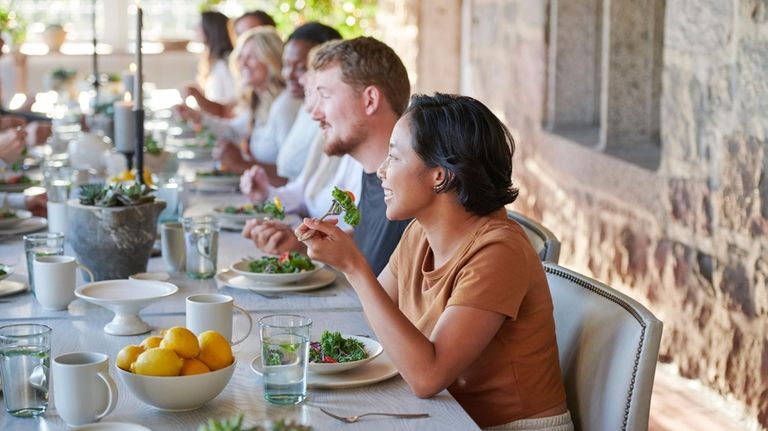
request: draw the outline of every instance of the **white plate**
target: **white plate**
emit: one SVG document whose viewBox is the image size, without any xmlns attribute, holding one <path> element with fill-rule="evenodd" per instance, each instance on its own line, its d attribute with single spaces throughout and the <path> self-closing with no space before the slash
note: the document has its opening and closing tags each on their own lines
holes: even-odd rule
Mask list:
<svg viewBox="0 0 768 431">
<path fill-rule="evenodd" d="M 88 424 L 72 428 L 73 431 L 151 431 L 150 429 L 140 425 L 131 423 L 107 422 Z"/>
<path fill-rule="evenodd" d="M 265 214 L 246 215 L 242 214 L 229 214 L 215 211 L 211 214 L 218 219 L 220 225 L 233 229 L 242 229 L 248 219 L 260 218 L 263 219 L 269 217 Z M 286 224 L 292 227 L 297 227 L 302 221 L 298 215 L 294 214 L 286 214 L 284 219 L 280 220 L 276 219 L 270 219 L 270 220 Z"/>
<path fill-rule="evenodd" d="M 277 284 L 281 285 L 301 282 L 303 280 L 311 278 L 326 266 L 320 262 L 313 262 L 315 268 L 311 270 L 295 273 L 259 273 L 249 271 L 249 261 L 239 261 L 230 266 L 231 271 L 250 279 L 257 283 L 274 285 Z"/>
<path fill-rule="evenodd" d="M 326 268 L 317 272 L 313 277 L 295 283 L 279 285 L 277 284 L 267 284 L 259 283 L 238 274 L 230 270 L 222 271 L 216 274 L 215 279 L 218 283 L 235 288 L 255 291 L 256 292 L 296 292 L 312 290 L 332 284 L 336 278 L 336 273 L 331 270 Z"/>
<path fill-rule="evenodd" d="M 369 354 L 367 358 L 357 361 L 338 363 L 319 363 L 309 362 L 308 367 L 309 373 L 326 374 L 333 374 L 348 371 L 360 367 L 373 360 L 383 352 L 383 348 L 378 341 L 365 337 L 342 334 L 343 338 L 347 339 L 351 338 L 363 343 L 365 351 Z"/>
<path fill-rule="evenodd" d="M 21 184 L 10 184 L 4 183 L 0 184 L 0 192 L 21 192 L 30 187 L 36 186 L 40 186 L 40 181 L 33 180 L 31 183 Z"/>
<path fill-rule="evenodd" d="M 0 211 L 9 211 L 14 213 L 17 217 L 7 218 L 0 218 L 0 229 L 9 229 L 14 227 L 18 225 L 25 220 L 31 218 L 33 214 L 29 211 L 20 209 L 11 209 L 8 208 L 4 209 L 0 209 Z"/>
<path fill-rule="evenodd" d="M 46 219 L 42 217 L 31 217 L 10 228 L 6 229 L 0 229 L 0 235 L 9 235 L 24 234 L 41 230 L 47 227 L 48 223 Z"/>
<path fill-rule="evenodd" d="M 364 386 L 380 382 L 396 376 L 398 372 L 394 365 L 384 352 L 374 360 L 360 367 L 343 373 L 331 374 L 325 374 L 307 373 L 307 386 L 310 388 L 350 388 Z M 260 355 L 258 355 L 251 361 L 251 369 L 257 374 L 261 376 L 263 374 Z"/>
<path fill-rule="evenodd" d="M 222 175 L 216 176 L 208 175 L 208 176 L 196 174 L 195 180 L 198 184 L 205 185 L 234 188 L 239 187 L 240 175 Z"/>
<path fill-rule="evenodd" d="M 17 293 L 26 291 L 28 287 L 27 283 L 18 280 L 18 277 L 13 277 L 16 279 L 12 280 L 8 279 L 0 281 L 0 297 L 12 295 Z"/>
</svg>

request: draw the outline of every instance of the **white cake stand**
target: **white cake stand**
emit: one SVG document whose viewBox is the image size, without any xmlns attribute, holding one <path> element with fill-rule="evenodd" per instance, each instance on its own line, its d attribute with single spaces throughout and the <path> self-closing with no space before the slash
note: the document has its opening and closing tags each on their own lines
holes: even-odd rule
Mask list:
<svg viewBox="0 0 768 431">
<path fill-rule="evenodd" d="M 114 319 L 104 327 L 105 333 L 112 335 L 133 335 L 145 333 L 151 331 L 151 326 L 142 320 L 138 315 L 139 311 L 162 298 L 172 295 L 179 289 L 176 285 L 167 282 L 144 280 L 108 280 L 82 285 L 75 290 L 75 296 L 108 309 L 115 313 Z"/>
</svg>

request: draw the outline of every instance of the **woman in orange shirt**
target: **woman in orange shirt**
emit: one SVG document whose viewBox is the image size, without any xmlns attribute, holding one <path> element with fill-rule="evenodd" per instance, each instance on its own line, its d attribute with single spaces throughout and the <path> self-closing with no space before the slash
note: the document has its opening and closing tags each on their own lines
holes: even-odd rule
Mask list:
<svg viewBox="0 0 768 431">
<path fill-rule="evenodd" d="M 543 267 L 521 227 L 506 217 L 505 205 L 514 201 L 518 193 L 511 182 L 514 141 L 506 128 L 485 105 L 469 97 L 436 94 L 432 96 L 413 96 L 409 108 L 394 127 L 387 157 L 379 169 L 389 220 L 413 218 L 386 268 L 376 278 L 350 237 L 335 226 L 335 221 L 318 222 L 308 218 L 297 230 L 297 237 L 310 228 L 319 231 L 307 243 L 309 256 L 342 270 L 357 293 L 374 332 L 406 382 L 418 397 L 430 397 L 447 388 L 479 426 L 494 429 L 573 431 L 559 366 L 551 299 Z"/>
</svg>

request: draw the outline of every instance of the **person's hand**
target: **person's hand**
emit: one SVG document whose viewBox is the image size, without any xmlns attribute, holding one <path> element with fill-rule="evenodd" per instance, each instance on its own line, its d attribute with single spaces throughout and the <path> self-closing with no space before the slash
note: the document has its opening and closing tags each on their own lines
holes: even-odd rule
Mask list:
<svg viewBox="0 0 768 431">
<path fill-rule="evenodd" d="M 12 163 L 20 158 L 22 154 L 22 151 L 25 147 L 25 142 L 27 134 L 25 130 L 18 128 L 16 129 L 11 129 L 0 132 L 0 158 L 8 164 Z"/>
<path fill-rule="evenodd" d="M 246 162 L 240 150 L 237 145 L 227 140 L 220 139 L 217 142 L 212 151 L 213 158 L 220 161 L 223 169 L 232 172 L 242 173 L 245 169 L 243 166 Z"/>
<path fill-rule="evenodd" d="M 28 124 L 25 129 L 28 135 L 27 140 L 27 144 L 31 146 L 44 144 L 51 135 L 52 130 L 51 123 L 38 121 L 33 122 Z"/>
<path fill-rule="evenodd" d="M 26 209 L 32 212 L 34 216 L 47 217 L 47 193 L 42 193 L 34 195 L 29 195 L 25 197 L 25 205 Z"/>
<path fill-rule="evenodd" d="M 265 253 L 276 254 L 280 254 L 289 251 L 294 251 L 306 253 L 306 248 L 303 244 L 299 242 L 292 229 L 286 224 L 280 221 L 256 219 L 250 219 L 246 223 L 241 234 L 246 238 L 251 239 L 257 248 Z"/>
<path fill-rule="evenodd" d="M 13 115 L 4 115 L 0 117 L 0 130 L 4 130 L 13 128 L 22 127 L 26 125 L 26 120 L 22 117 L 17 116 Z"/>
<path fill-rule="evenodd" d="M 240 190 L 252 203 L 262 203 L 269 195 L 269 179 L 267 173 L 264 168 L 258 165 L 254 165 L 245 171 L 240 178 Z"/>
<path fill-rule="evenodd" d="M 184 104 L 180 104 L 173 107 L 173 112 L 177 115 L 183 120 L 195 124 L 201 124 L 202 118 L 200 112 L 189 107 Z"/>
<path fill-rule="evenodd" d="M 182 87 L 181 92 L 182 97 L 185 101 L 187 97 L 192 96 L 197 102 L 202 95 L 200 89 L 196 85 L 192 84 L 187 84 Z"/>
<path fill-rule="evenodd" d="M 328 264 L 345 273 L 351 273 L 355 268 L 364 268 L 367 264 L 362 254 L 356 246 L 351 236 L 336 226 L 339 219 L 328 219 L 321 221 L 310 218 L 305 218 L 302 224 L 294 232 L 296 237 L 300 238 L 311 229 L 316 231 L 312 237 L 302 242 L 307 246 L 307 255 L 311 258 Z"/>
</svg>

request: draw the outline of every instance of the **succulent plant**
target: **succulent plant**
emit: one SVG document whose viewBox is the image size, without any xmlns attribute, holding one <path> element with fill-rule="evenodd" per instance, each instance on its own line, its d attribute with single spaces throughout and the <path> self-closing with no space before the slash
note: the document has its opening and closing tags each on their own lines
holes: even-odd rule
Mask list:
<svg viewBox="0 0 768 431">
<path fill-rule="evenodd" d="M 80 203 L 84 205 L 102 207 L 118 207 L 133 206 L 153 202 L 156 197 L 152 194 L 152 189 L 145 185 L 137 184 L 127 185 L 119 184 L 106 186 L 98 184 L 82 185 L 80 191 Z"/>
</svg>

